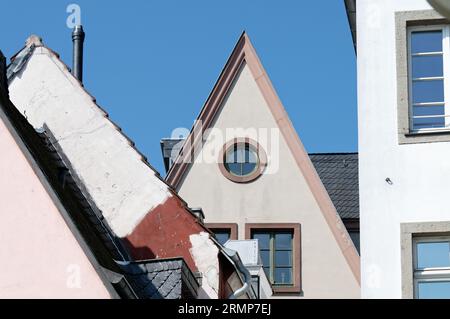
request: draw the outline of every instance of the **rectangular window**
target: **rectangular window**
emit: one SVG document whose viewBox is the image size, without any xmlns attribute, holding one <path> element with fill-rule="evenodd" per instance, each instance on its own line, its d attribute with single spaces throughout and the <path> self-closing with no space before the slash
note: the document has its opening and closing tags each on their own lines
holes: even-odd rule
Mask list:
<svg viewBox="0 0 450 319">
<path fill-rule="evenodd" d="M 234 223 L 206 223 L 205 225 L 215 236 L 218 242 L 223 245 L 229 240 L 236 240 L 238 239 L 237 234 L 238 229 L 238 225 Z"/>
<path fill-rule="evenodd" d="M 301 271 L 300 267 L 301 263 L 300 261 L 301 251 L 300 224 L 263 224 L 246 224 L 246 238 L 258 240 L 261 262 L 268 279 L 272 285 L 273 290 L 275 294 L 292 293 L 301 293 L 300 278 Z"/>
<path fill-rule="evenodd" d="M 293 285 L 293 270 L 292 249 L 293 235 L 292 231 L 269 231 L 259 230 L 252 232 L 252 239 L 258 239 L 260 254 L 265 272 L 270 281 L 274 285 Z"/>
<path fill-rule="evenodd" d="M 414 292 L 415 298 L 422 299 L 450 299 L 450 237 L 431 237 L 429 238 L 415 238 L 413 243 L 414 255 Z"/>
<path fill-rule="evenodd" d="M 412 27 L 408 28 L 409 43 L 408 50 L 408 65 L 409 83 L 410 127 L 413 132 L 430 131 L 446 129 L 450 128 L 450 106 L 448 102 L 450 96 L 448 87 L 449 83 L 448 79 L 450 71 L 448 68 L 450 50 L 449 35 L 449 25 L 438 25 L 437 26 L 417 27 Z"/>
<path fill-rule="evenodd" d="M 221 229 L 217 230 L 213 230 L 213 232 L 215 235 L 218 242 L 223 245 L 229 240 L 230 240 L 231 232 L 231 230 L 223 229 L 224 230 Z"/>
</svg>

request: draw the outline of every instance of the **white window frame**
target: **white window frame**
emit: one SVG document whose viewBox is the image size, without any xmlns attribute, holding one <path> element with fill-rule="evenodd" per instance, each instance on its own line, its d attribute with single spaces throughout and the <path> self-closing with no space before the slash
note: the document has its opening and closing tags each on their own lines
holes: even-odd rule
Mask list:
<svg viewBox="0 0 450 319">
<path fill-rule="evenodd" d="M 408 100 L 409 108 L 409 123 L 410 131 L 415 133 L 441 131 L 450 131 L 450 25 L 431 25 L 427 26 L 415 26 L 407 28 L 408 34 L 408 80 L 409 102 Z M 444 110 L 445 126 L 442 128 L 432 128 L 414 129 L 413 123 L 414 123 L 412 84 L 413 82 L 412 69 L 411 37 L 413 32 L 422 31 L 438 31 L 438 30 L 442 31 L 442 45 L 443 67 L 444 95 Z M 438 103 L 431 103 L 433 105 L 443 105 Z M 423 103 L 423 106 L 430 105 L 429 103 Z M 426 78 L 429 80 L 438 78 Z M 433 52 L 433 54 L 440 53 L 442 52 Z"/>
<path fill-rule="evenodd" d="M 418 288 L 419 282 L 450 282 L 450 267 L 443 267 L 417 268 L 418 263 L 417 248 L 417 244 L 421 243 L 438 242 L 450 242 L 450 236 L 437 236 L 433 237 L 419 237 L 413 239 L 413 267 L 414 289 L 414 297 L 416 300 L 419 296 L 418 292 Z"/>
</svg>

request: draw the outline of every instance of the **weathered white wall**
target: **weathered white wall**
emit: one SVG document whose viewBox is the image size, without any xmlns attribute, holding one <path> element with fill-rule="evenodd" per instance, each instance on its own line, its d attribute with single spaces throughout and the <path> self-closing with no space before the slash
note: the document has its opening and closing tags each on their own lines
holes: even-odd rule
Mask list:
<svg viewBox="0 0 450 319">
<path fill-rule="evenodd" d="M 202 279 L 201 292 L 199 295 L 199 299 L 217 299 L 219 292 L 219 274 L 220 270 L 219 265 L 219 257 L 218 259 L 219 249 L 210 238 L 210 233 L 203 232 L 198 234 L 194 234 L 190 236 L 191 247 L 190 252 L 200 273 L 202 273 Z"/>
<path fill-rule="evenodd" d="M 83 182 L 92 198 L 101 210 L 112 230 L 120 237 L 125 237 L 131 233 L 143 218 L 157 206 L 165 203 L 168 198 L 172 196 L 166 184 L 158 178 L 153 170 L 142 161 L 140 155 L 93 101 L 91 96 L 81 87 L 79 83 L 68 71 L 65 65 L 47 47 L 37 47 L 22 72 L 14 78 L 9 87 L 11 101 L 36 129 L 46 124 L 54 135 L 78 176 Z M 210 239 L 198 234 L 193 237 L 191 253 L 198 267 L 204 274 L 202 289 L 202 298 L 217 298 L 218 286 L 218 249 Z"/>
<path fill-rule="evenodd" d="M 23 72 L 14 78 L 9 88 L 11 100 L 35 128 L 39 128 L 47 124 L 97 205 L 102 211 L 113 231 L 121 238 L 129 235 L 146 214 L 170 196 L 167 186 L 156 177 L 154 172 L 142 161 L 138 152 L 130 146 L 129 142 L 108 119 L 82 88 L 76 79 L 71 76 L 65 66 L 46 47 L 37 47 Z"/>
<path fill-rule="evenodd" d="M 394 12 L 431 9 L 425 0 L 357 0 L 358 61 L 359 158 L 360 172 L 361 246 L 362 298 L 401 298 L 400 222 L 446 221 L 450 220 L 450 208 L 447 201 L 449 194 L 448 181 L 450 177 L 450 143 L 435 143 L 399 145 L 397 136 L 397 112 L 395 22 Z M 388 176 L 394 185 L 387 184 L 385 180 Z"/>
<path fill-rule="evenodd" d="M 1 151 L 0 162 L 0 238 L 2 245 L 0 252 L 0 298 L 111 298 L 109 293 L 90 262 L 83 251 L 49 195 L 1 119 L 0 121 L 0 147 Z"/>
<path fill-rule="evenodd" d="M 359 298 L 360 288 L 329 228 L 285 141 L 280 137 L 279 170 L 274 174 L 267 174 L 252 183 L 244 184 L 237 184 L 230 181 L 223 176 L 219 169 L 216 159 L 214 163 L 197 163 L 193 165 L 179 189 L 180 195 L 194 207 L 202 207 L 205 213 L 207 223 L 238 223 L 239 231 L 239 239 L 244 239 L 245 223 L 301 223 L 302 239 L 302 285 L 305 298 Z M 277 125 L 248 67 L 245 65 L 214 126 L 225 133 L 227 128 L 277 128 Z M 276 155 L 266 148 L 269 156 Z M 198 156 L 203 157 L 203 151 Z M 268 171 L 274 167 L 267 167 Z M 269 166 L 276 163 L 272 161 Z"/>
</svg>

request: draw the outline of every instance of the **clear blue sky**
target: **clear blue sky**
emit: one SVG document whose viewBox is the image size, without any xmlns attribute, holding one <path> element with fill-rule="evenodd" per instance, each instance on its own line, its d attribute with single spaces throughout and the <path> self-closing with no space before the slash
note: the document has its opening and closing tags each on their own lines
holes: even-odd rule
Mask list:
<svg viewBox="0 0 450 319">
<path fill-rule="evenodd" d="M 302 141 L 309 152 L 340 152 L 357 150 L 356 61 L 344 7 L 343 0 L 321 1 L 277 0 L 193 0 L 63 1 L 46 0 L 42 1 L 2 1 L 0 23 L 0 48 L 8 58 L 22 48 L 26 38 L 33 33 L 41 36 L 45 44 L 60 54 L 65 63 L 71 66 L 71 31 L 66 26 L 66 6 L 75 2 L 82 8 L 82 22 L 86 31 L 84 83 L 86 88 L 109 113 L 111 118 L 135 141 L 138 148 L 148 156 L 150 163 L 164 175 L 159 142 L 160 138 L 169 136 L 174 128 L 183 127 L 190 128 L 209 94 L 240 34 L 245 29 L 249 35 Z"/>
</svg>

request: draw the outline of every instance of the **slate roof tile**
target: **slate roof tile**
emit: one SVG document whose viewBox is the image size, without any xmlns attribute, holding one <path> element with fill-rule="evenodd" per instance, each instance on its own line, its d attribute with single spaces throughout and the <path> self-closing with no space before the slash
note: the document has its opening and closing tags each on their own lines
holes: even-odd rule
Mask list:
<svg viewBox="0 0 450 319">
<path fill-rule="evenodd" d="M 358 172 L 358 153 L 315 153 L 309 155 L 311 160 L 327 191 L 337 211 L 342 219 L 359 219 L 359 195 Z"/>
</svg>

